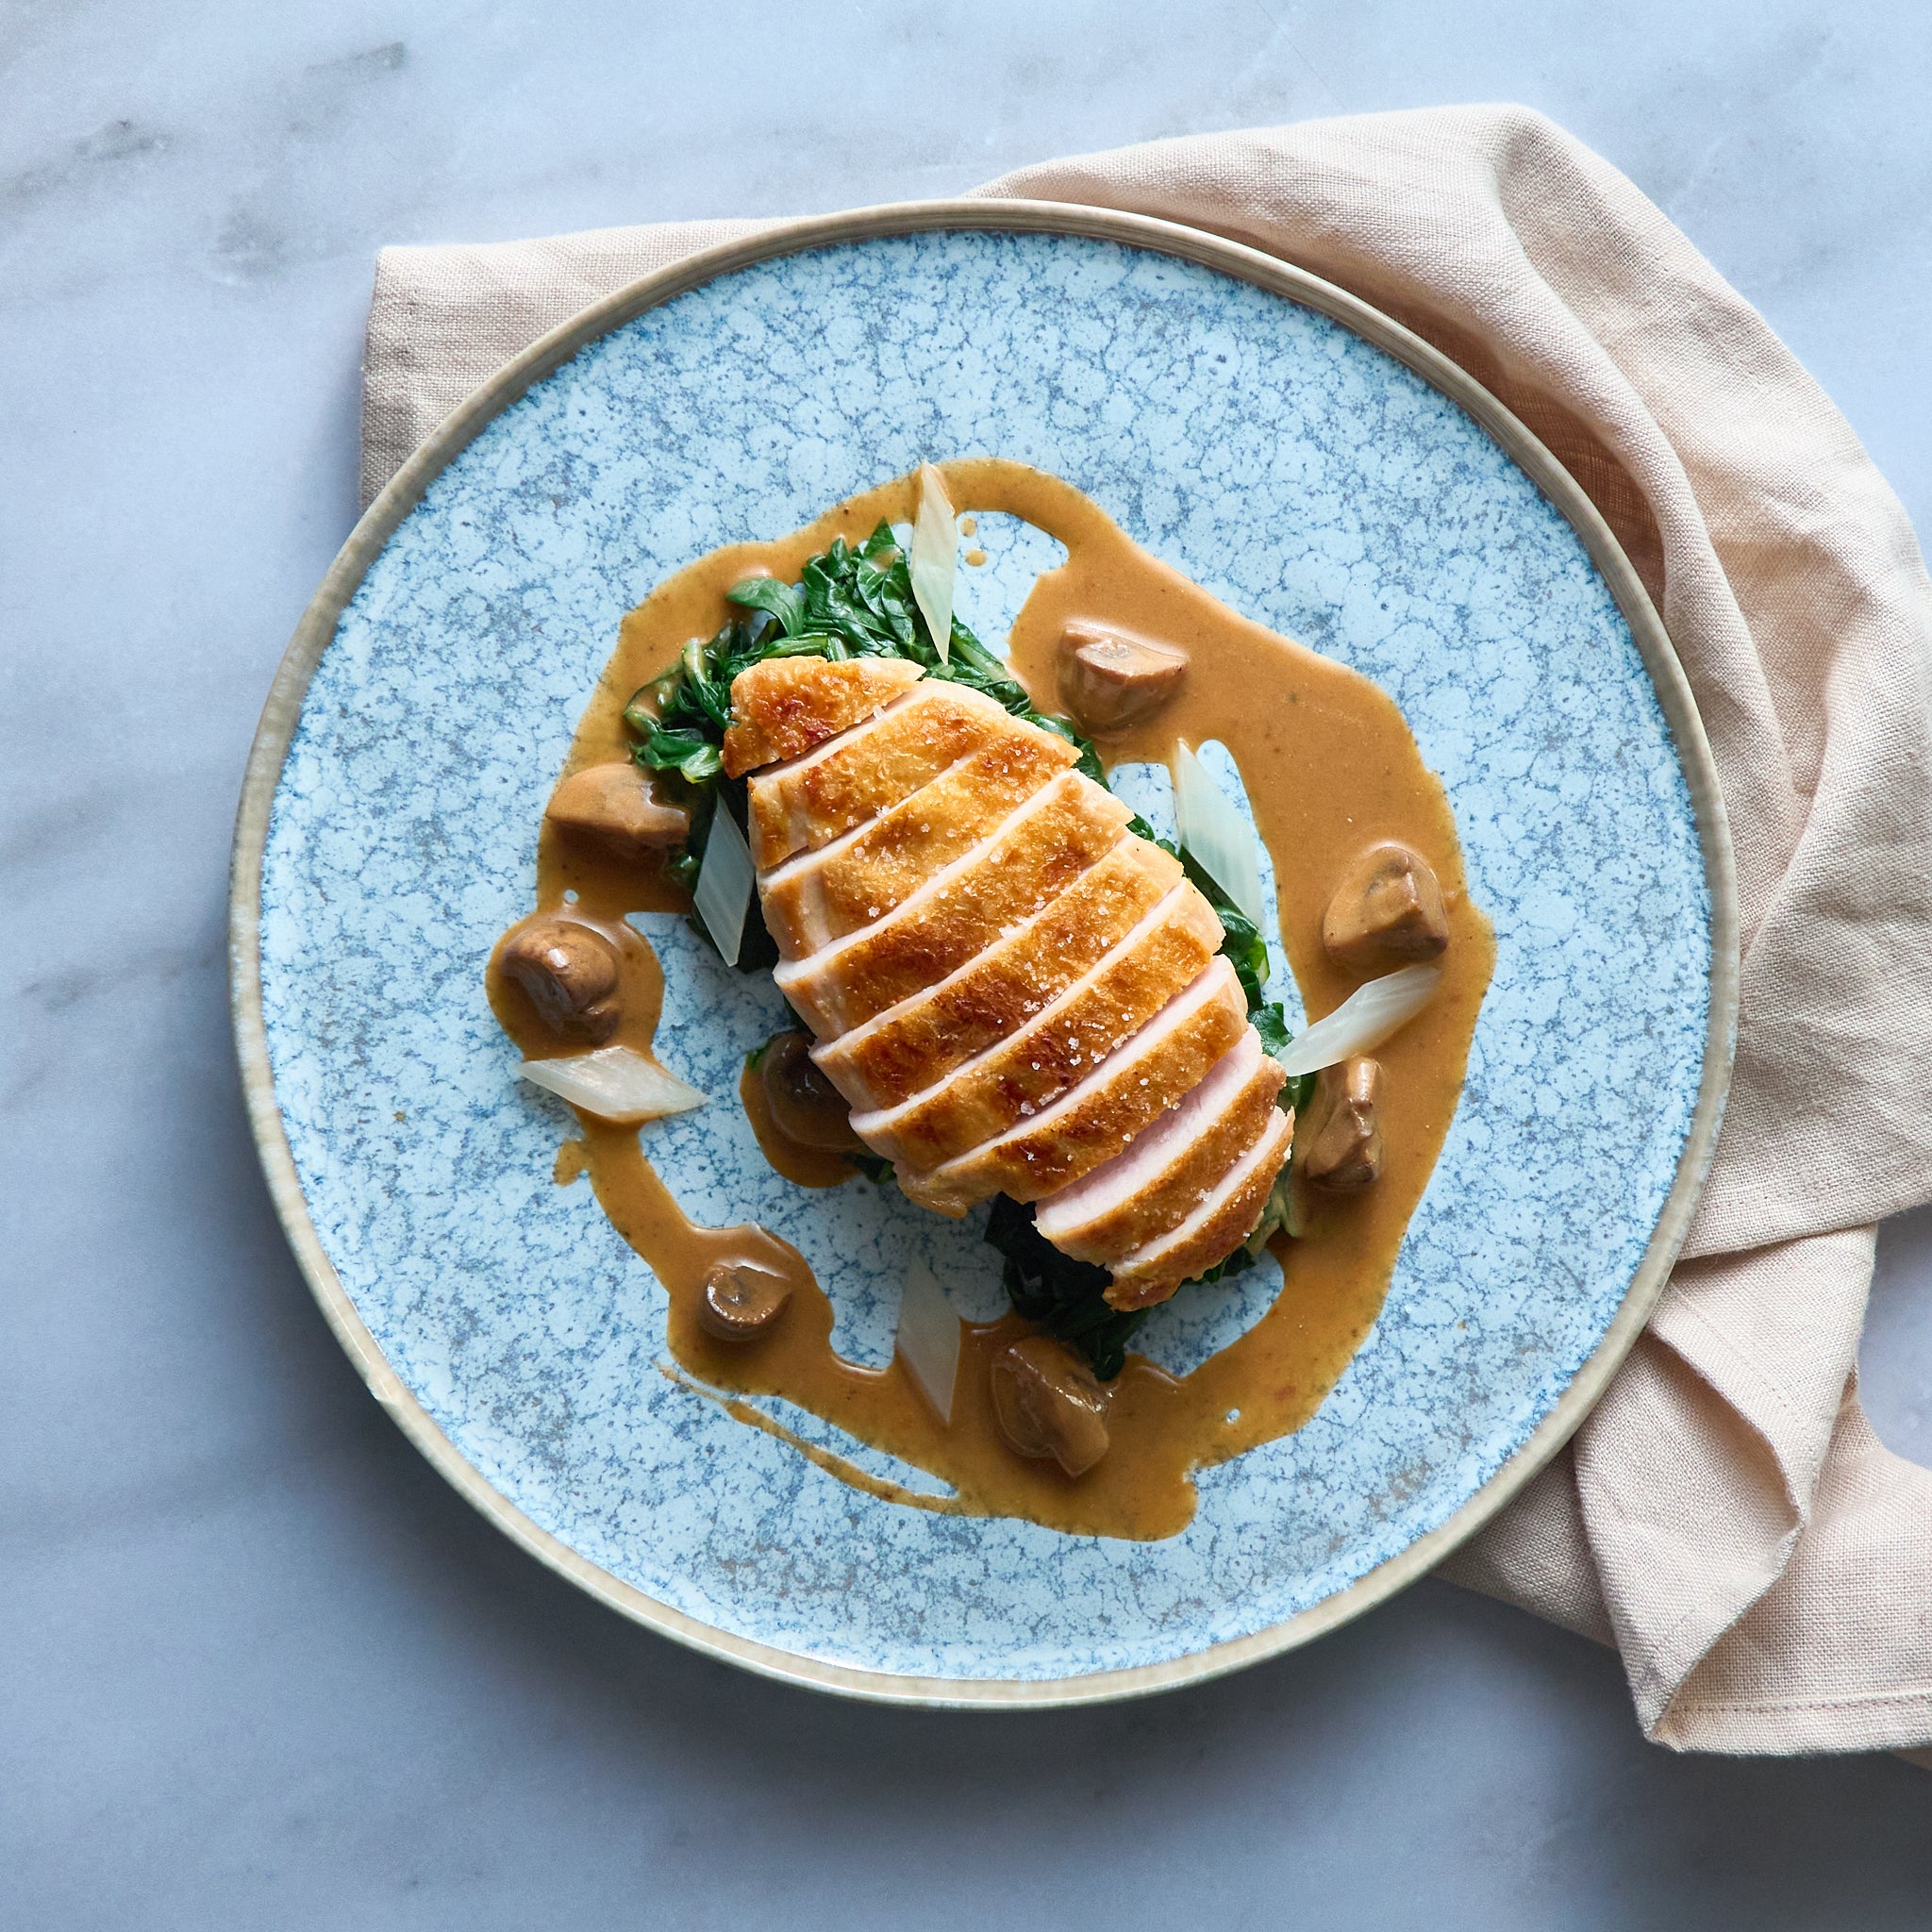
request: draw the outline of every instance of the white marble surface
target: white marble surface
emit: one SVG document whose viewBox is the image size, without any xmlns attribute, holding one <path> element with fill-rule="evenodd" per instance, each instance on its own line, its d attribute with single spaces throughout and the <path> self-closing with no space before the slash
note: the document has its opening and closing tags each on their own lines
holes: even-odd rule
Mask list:
<svg viewBox="0 0 1932 1932">
<path fill-rule="evenodd" d="M 1203 1690 L 1109 1711 L 1022 1719 L 893 1714 L 818 1701 L 692 1658 L 600 1611 L 517 1554 L 446 1491 L 374 1407 L 308 1300 L 264 1200 L 237 1097 L 225 1024 L 221 923 L 228 825 L 250 730 L 284 639 L 354 515 L 357 359 L 372 250 L 382 242 L 491 238 L 654 217 L 796 211 L 959 189 L 1023 159 L 1169 132 L 1441 101 L 1516 98 L 1549 110 L 1630 172 L 1757 303 L 1817 373 L 1932 528 L 1930 15 L 1923 5 L 1636 4 L 1580 11 L 1517 0 L 1135 6 L 1007 0 L 943 10 L 349 0 L 331 8 L 15 0 L 0 8 L 0 872 L 9 907 L 0 1073 L 0 1923 L 65 1927 L 815 1925 L 1912 1926 L 1932 1913 L 1932 1783 L 1894 1760 L 1749 1764 L 1675 1759 L 1641 1742 L 1613 1657 L 1499 1607 L 1428 1584 L 1321 1645 Z M 1892 1445 L 1932 1458 L 1932 1214 L 1887 1230 L 1866 1362 L 1868 1401 Z"/>
</svg>

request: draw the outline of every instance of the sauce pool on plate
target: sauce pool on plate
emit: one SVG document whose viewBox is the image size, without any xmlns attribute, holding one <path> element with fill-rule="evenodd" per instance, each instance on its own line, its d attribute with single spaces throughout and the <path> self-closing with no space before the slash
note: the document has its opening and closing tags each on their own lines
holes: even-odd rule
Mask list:
<svg viewBox="0 0 1932 1932">
<path fill-rule="evenodd" d="M 1159 703 L 1100 741 L 1107 764 L 1171 760 L 1177 745 L 1219 741 L 1236 760 L 1274 869 L 1283 945 L 1310 1015 L 1331 1012 L 1370 974 L 1338 963 L 1322 941 L 1324 909 L 1369 848 L 1390 842 L 1421 857 L 1440 885 L 1449 938 L 1434 999 L 1379 1048 L 1380 1178 L 1353 1194 L 1297 1188 L 1302 1231 L 1272 1238 L 1285 1283 L 1272 1308 L 1247 1332 L 1182 1377 L 1132 1354 L 1105 1396 L 1106 1453 L 1079 1476 L 1009 1448 L 995 1417 L 993 1363 L 1034 1328 L 1017 1316 L 963 1324 L 951 1419 L 941 1422 L 901 1355 L 877 1371 L 845 1360 L 832 1348 L 833 1307 L 796 1249 L 763 1227 L 702 1228 L 690 1221 L 647 1158 L 648 1131 L 582 1116 L 582 1137 L 559 1150 L 558 1181 L 588 1173 L 599 1206 L 669 1296 L 670 1376 L 866 1492 L 926 1510 L 1021 1517 L 1067 1532 L 1145 1540 L 1176 1535 L 1194 1514 L 1194 1473 L 1286 1435 L 1310 1418 L 1371 1328 L 1458 1101 L 1475 1019 L 1494 965 L 1493 935 L 1468 891 L 1448 801 L 1393 702 L 1370 680 L 1240 616 L 1136 544 L 1071 484 L 1014 462 L 978 458 L 941 465 L 947 493 L 961 511 L 1012 514 L 1059 541 L 1067 558 L 1038 580 L 1011 631 L 1009 667 L 1043 710 L 1058 710 L 1062 639 L 1100 631 L 1184 656 L 1188 673 Z M 579 726 L 560 780 L 630 757 L 624 709 L 636 691 L 675 666 L 688 639 L 711 636 L 731 612 L 725 591 L 757 574 L 788 583 L 837 537 L 859 542 L 882 521 L 909 522 L 919 488 L 909 475 L 851 499 L 788 538 L 719 549 L 669 579 L 629 614 Z M 533 921 L 569 920 L 600 934 L 617 961 L 616 1021 L 604 1039 L 648 1056 L 663 999 L 659 962 L 625 915 L 690 908 L 660 854 L 621 853 L 547 817 L 540 835 L 536 908 L 492 955 L 488 991 L 500 1023 L 528 1058 L 556 1056 L 559 1038 L 504 963 L 506 951 Z M 779 1396 L 952 1487 L 944 1498 L 908 1490 L 798 1437 L 752 1404 Z M 773 1119 L 759 1075 L 747 1069 L 738 1097 L 772 1166 L 803 1188 L 831 1188 L 858 1175 L 841 1154 L 790 1141 Z M 782 1310 L 755 1333 L 726 1338 L 706 1312 L 707 1281 L 735 1268 L 774 1277 Z M 991 1271 L 1000 1257 L 960 1226 Z"/>
</svg>

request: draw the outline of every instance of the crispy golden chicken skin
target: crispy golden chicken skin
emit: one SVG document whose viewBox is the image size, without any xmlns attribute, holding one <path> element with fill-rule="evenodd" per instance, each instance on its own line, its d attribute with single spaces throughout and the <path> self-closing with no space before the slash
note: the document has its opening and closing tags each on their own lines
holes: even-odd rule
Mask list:
<svg viewBox="0 0 1932 1932">
<path fill-rule="evenodd" d="M 938 1083 L 895 1108 L 854 1114 L 854 1127 L 875 1152 L 912 1168 L 931 1168 L 960 1156 L 1051 1105 L 1088 1076 L 1206 970 L 1221 943 L 1224 929 L 1208 902 L 1192 886 L 1185 883 L 1085 975 L 1042 1012 Z"/>
<path fill-rule="evenodd" d="M 1124 838 L 1046 906 L 1013 927 L 946 978 L 813 1051 L 816 1062 L 856 1108 L 886 1108 L 911 1098 L 967 1060 L 1004 1041 L 1068 990 L 1183 881 L 1180 861 L 1141 839 Z"/>
<path fill-rule="evenodd" d="M 726 774 L 735 777 L 767 764 L 796 758 L 878 713 L 924 675 L 918 666 L 900 659 L 863 658 L 834 663 L 819 658 L 770 658 L 741 673 L 732 685 L 733 722 L 724 734 L 722 758 Z"/>
<path fill-rule="evenodd" d="M 837 939 L 877 921 L 907 901 L 925 881 L 979 846 L 1022 805 L 1076 762 L 1073 745 L 1010 723 L 1008 730 L 872 820 L 818 851 L 803 854 L 764 875 L 761 895 L 767 924 L 783 956 L 800 958 Z"/>
<path fill-rule="evenodd" d="M 1003 707 L 975 691 L 940 681 L 923 680 L 873 718 L 802 756 L 753 774 L 748 785 L 752 856 L 758 868 L 775 867 L 796 853 L 814 851 L 892 807 L 964 758 L 1005 733 L 1012 723 Z"/>
<path fill-rule="evenodd" d="M 966 965 L 1007 931 L 1045 907 L 1118 841 L 1131 814 L 1120 801 L 1078 773 L 1069 773 L 1019 808 L 993 838 L 934 877 L 888 917 L 802 959 L 781 963 L 774 974 L 781 991 L 823 1040 L 869 1020 Z"/>
</svg>

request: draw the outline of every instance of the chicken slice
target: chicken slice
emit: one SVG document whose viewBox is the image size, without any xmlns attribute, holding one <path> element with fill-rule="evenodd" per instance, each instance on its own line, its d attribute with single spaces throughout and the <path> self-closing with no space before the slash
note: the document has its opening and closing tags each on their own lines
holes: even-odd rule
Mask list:
<svg viewBox="0 0 1932 1932">
<path fill-rule="evenodd" d="M 1286 1077 L 1251 1025 L 1210 1073 L 1183 1101 L 1120 1155 L 1040 1204 L 1035 1221 L 1041 1234 L 1065 1254 L 1089 1262 L 1108 1264 L 1171 1233 L 1200 1207 L 1241 1155 L 1249 1151 L 1267 1126 Z"/>
<path fill-rule="evenodd" d="M 751 850 L 756 866 L 766 871 L 799 852 L 815 850 L 894 805 L 966 756 L 1001 735 L 1013 722 L 1003 707 L 975 690 L 928 678 L 917 684 L 879 714 L 797 758 L 753 773 L 748 785 Z"/>
<path fill-rule="evenodd" d="M 801 854 L 760 878 L 760 894 L 767 925 L 783 957 L 795 959 L 884 917 L 912 895 L 926 879 L 985 841 L 1024 803 L 1076 762 L 1078 754 L 1068 741 L 1031 725 L 1009 720 L 1006 731 L 883 813 L 815 852 Z"/>
<path fill-rule="evenodd" d="M 1150 1307 L 1172 1296 L 1175 1289 L 1229 1255 L 1257 1225 L 1275 1180 L 1289 1154 L 1292 1137 L 1292 1118 L 1277 1108 L 1255 1144 L 1232 1166 L 1204 1202 L 1176 1229 L 1115 1262 L 1106 1300 L 1118 1308 Z"/>
<path fill-rule="evenodd" d="M 1182 881 L 1182 867 L 1173 856 L 1140 838 L 1124 839 L 1054 900 L 943 980 L 812 1051 L 817 1065 L 855 1108 L 883 1109 L 900 1104 L 1027 1023 L 1087 972 Z"/>
<path fill-rule="evenodd" d="M 797 757 L 879 712 L 924 675 L 919 665 L 898 658 L 869 657 L 832 662 L 821 657 L 769 658 L 740 673 L 731 687 L 733 722 L 724 736 L 723 759 L 725 773 L 733 778 L 770 763 Z"/>
<path fill-rule="evenodd" d="M 861 1024 L 959 969 L 1006 931 L 1051 901 L 1116 844 L 1132 812 L 1119 799 L 1077 772 L 1070 772 L 1027 801 L 984 843 L 927 881 L 888 918 L 774 971 L 779 991 L 822 1040 Z"/>
<path fill-rule="evenodd" d="M 1002 1191 L 1019 1202 L 1034 1202 L 1064 1187 L 1116 1155 L 1198 1084 L 1247 1026 L 1245 998 L 1231 961 L 1218 957 L 1189 988 L 1161 1009 L 1130 1041 L 1057 1103 L 1007 1133 L 931 1171 L 898 1170 L 899 1185 L 910 1199 L 944 1213 L 962 1215 L 974 1203 Z"/>
<path fill-rule="evenodd" d="M 1029 1023 L 934 1086 L 895 1108 L 853 1114 L 851 1126 L 878 1155 L 914 1169 L 932 1169 L 971 1150 L 1054 1103 L 1122 1046 L 1202 974 L 1222 942 L 1223 927 L 1208 901 L 1185 881 L 1084 976 Z"/>
</svg>

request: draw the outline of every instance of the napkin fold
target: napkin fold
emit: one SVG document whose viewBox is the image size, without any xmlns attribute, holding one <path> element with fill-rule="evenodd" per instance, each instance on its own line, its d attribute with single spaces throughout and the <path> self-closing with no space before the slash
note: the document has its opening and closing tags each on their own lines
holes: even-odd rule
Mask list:
<svg viewBox="0 0 1932 1932">
<path fill-rule="evenodd" d="M 1361 117 L 1151 143 L 1020 170 L 978 192 L 1126 208 L 1217 233 L 1287 259 L 1355 292 L 1426 337 L 1499 396 L 1554 450 L 1607 517 L 1659 605 L 1707 728 L 1736 843 L 1744 941 L 1737 1071 L 1709 1182 L 1685 1251 L 1649 1326 L 1571 1445 L 1442 1572 L 1619 1648 L 1645 1734 L 1680 1750 L 1781 1753 L 1932 1746 L 1932 1474 L 1886 1451 L 1859 1409 L 1855 1364 L 1880 1218 L 1932 1199 L 1932 594 L 1908 519 L 1841 416 L 1762 321 L 1629 180 L 1547 120 L 1519 107 L 1476 107 Z M 364 500 L 472 389 L 547 328 L 640 275 L 765 223 L 717 222 L 628 227 L 508 245 L 385 249 L 378 259 L 364 375 Z"/>
</svg>

